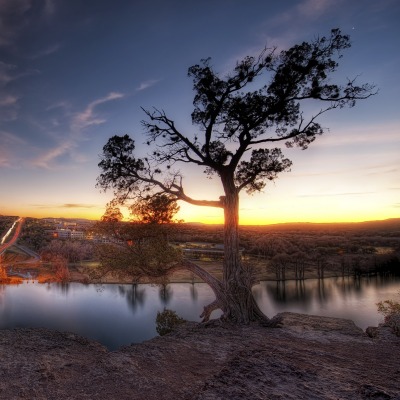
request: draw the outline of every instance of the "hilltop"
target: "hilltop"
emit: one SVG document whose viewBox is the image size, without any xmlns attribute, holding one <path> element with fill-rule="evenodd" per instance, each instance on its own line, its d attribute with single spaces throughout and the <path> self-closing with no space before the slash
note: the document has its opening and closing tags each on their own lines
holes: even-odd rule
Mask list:
<svg viewBox="0 0 400 400">
<path fill-rule="evenodd" d="M 369 337 L 350 320 L 284 313 L 274 317 L 274 329 L 254 324 L 244 326 L 212 321 L 206 324 L 186 323 L 175 332 L 140 344 L 134 344 L 111 353 L 99 344 L 73 334 L 40 329 L 0 330 L 2 354 L 0 392 L 2 398 L 19 399 L 123 399 L 169 400 L 188 399 L 192 400 L 231 399 L 340 399 L 344 400 L 379 399 L 400 399 L 399 363 L 400 339 L 383 327 L 379 328 L 375 340 Z"/>
</svg>

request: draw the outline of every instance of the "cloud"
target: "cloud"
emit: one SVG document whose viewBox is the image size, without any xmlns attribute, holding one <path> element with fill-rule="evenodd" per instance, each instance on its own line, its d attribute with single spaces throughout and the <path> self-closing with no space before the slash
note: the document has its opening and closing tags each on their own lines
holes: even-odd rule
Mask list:
<svg viewBox="0 0 400 400">
<path fill-rule="evenodd" d="M 274 46 L 279 50 L 286 49 L 299 41 L 299 37 L 303 37 L 303 35 L 308 35 L 310 25 L 321 19 L 326 15 L 331 15 L 335 9 L 342 7 L 343 0 L 302 0 L 304 1 L 292 2 L 296 5 L 285 7 L 285 11 L 266 19 L 260 30 L 260 37 L 262 41 L 261 45 Z M 276 31 L 275 36 L 267 35 L 264 32 L 272 32 Z"/>
<path fill-rule="evenodd" d="M 368 195 L 376 193 L 377 192 L 369 191 L 367 192 L 348 192 L 338 193 L 318 194 L 309 194 L 299 195 L 296 197 L 327 197 L 346 196 L 359 196 Z"/>
<path fill-rule="evenodd" d="M 124 94 L 116 92 L 110 92 L 109 94 L 93 101 L 89 103 L 83 111 L 73 114 L 69 123 L 70 131 L 68 137 L 63 137 L 56 146 L 47 150 L 41 155 L 32 161 L 33 166 L 46 169 L 52 168 L 55 161 L 60 157 L 67 154 L 77 163 L 81 163 L 87 160 L 83 155 L 76 153 L 79 142 L 83 140 L 82 133 L 88 127 L 105 123 L 108 120 L 95 109 L 100 105 L 125 97 Z M 47 108 L 47 112 L 59 108 L 63 110 L 70 116 L 70 105 L 65 102 L 60 102 L 52 105 Z M 53 126 L 59 125 L 59 122 L 53 119 Z"/>
<path fill-rule="evenodd" d="M 160 81 L 158 80 L 149 80 L 142 82 L 136 89 L 136 91 L 142 91 L 147 89 L 153 86 Z"/>
<path fill-rule="evenodd" d="M 324 147 L 326 146 L 333 147 L 362 144 L 400 143 L 400 138 L 399 131 L 400 127 L 398 122 L 389 122 L 385 124 L 367 125 L 363 125 L 359 123 L 355 126 L 347 127 L 335 128 L 335 131 L 329 132 L 318 138 L 311 146 L 315 147 L 320 146 Z"/>
<path fill-rule="evenodd" d="M 19 98 L 17 96 L 9 94 L 0 94 L 0 121 L 12 121 L 16 119 L 17 117 L 18 106 L 18 102 Z"/>
<path fill-rule="evenodd" d="M 68 208 L 66 209 L 75 208 L 82 208 L 86 209 L 95 208 L 99 206 L 97 205 L 92 204 L 74 203 L 67 203 L 63 204 L 56 205 L 52 204 L 33 204 L 30 206 L 37 208 L 44 209 L 63 208 Z"/>
<path fill-rule="evenodd" d="M 303 18 L 306 18 L 310 20 L 314 20 L 320 17 L 328 12 L 333 7 L 338 7 L 338 4 L 342 2 L 339 0 L 307 0 L 297 5 L 296 10 L 299 15 Z"/>
<path fill-rule="evenodd" d="M 10 145 L 25 145 L 28 143 L 23 139 L 21 138 L 16 135 L 6 131 L 0 131 L 0 147 L 4 148 L 5 146 Z"/>
<path fill-rule="evenodd" d="M 77 113 L 73 119 L 71 127 L 73 131 L 78 132 L 92 125 L 99 125 L 105 123 L 107 120 L 95 113 L 95 110 L 98 105 L 106 103 L 114 100 L 123 98 L 125 95 L 121 93 L 115 92 L 110 92 L 107 96 L 97 99 L 93 101 L 87 106 L 83 112 Z"/>
<path fill-rule="evenodd" d="M 30 60 L 31 58 L 32 60 L 47 56 L 57 52 L 61 47 L 61 45 L 59 44 L 55 44 L 41 50 L 34 54 L 30 56 Z"/>
<path fill-rule="evenodd" d="M 98 206 L 91 204 L 90 204 L 72 203 L 68 203 L 58 206 L 61 208 L 94 208 Z"/>
<path fill-rule="evenodd" d="M 54 0 L 44 0 L 44 14 L 48 16 L 50 16 L 54 14 L 55 10 L 55 4 Z"/>
<path fill-rule="evenodd" d="M 31 9 L 32 5 L 32 0 L 1 0 L 0 3 L 1 27 L 0 34 L 0 46 L 6 46 L 11 45 L 19 33 L 26 23 L 26 13 Z"/>
<path fill-rule="evenodd" d="M 76 146 L 70 139 L 61 143 L 57 146 L 49 150 L 44 154 L 32 161 L 32 166 L 48 169 L 51 167 L 51 163 L 56 159 L 72 150 Z"/>
<path fill-rule="evenodd" d="M 6 107 L 15 106 L 18 100 L 18 97 L 13 95 L 5 94 L 7 95 L 1 96 L 0 94 L 0 107 Z"/>
<path fill-rule="evenodd" d="M 18 149 L 22 146 L 26 146 L 27 142 L 25 140 L 14 134 L 6 131 L 0 131 L 0 167 L 4 167 L 10 168 L 14 165 L 18 165 L 18 157 L 15 157 L 15 154 L 18 154 Z"/>
<path fill-rule="evenodd" d="M 55 13 L 55 4 L 54 0 L 0 0 L 0 47 L 9 46 L 13 46 L 21 33 L 30 23 L 40 21 L 37 12 L 39 13 L 39 17 L 49 18 Z"/>
<path fill-rule="evenodd" d="M 17 67 L 14 65 L 5 63 L 1 61 L 0 62 L 0 86 L 4 86 L 6 85 L 15 78 L 12 76 L 11 71 L 12 71 Z"/>
</svg>

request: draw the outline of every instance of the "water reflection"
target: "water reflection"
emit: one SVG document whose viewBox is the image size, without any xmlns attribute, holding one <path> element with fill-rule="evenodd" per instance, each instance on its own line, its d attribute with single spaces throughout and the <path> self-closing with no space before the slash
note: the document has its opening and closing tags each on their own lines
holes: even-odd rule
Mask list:
<svg viewBox="0 0 400 400">
<path fill-rule="evenodd" d="M 343 277 L 323 279 L 313 279 L 302 281 L 288 281 L 274 282 L 270 281 L 262 282 L 253 289 L 262 310 L 270 317 L 278 312 L 289 311 L 346 318 L 352 319 L 359 326 L 364 329 L 370 325 L 376 325 L 380 322 L 381 318 L 376 309 L 376 302 L 386 299 L 399 297 L 400 281 L 399 277 Z"/>
<path fill-rule="evenodd" d="M 130 309 L 135 313 L 138 308 L 144 306 L 146 298 L 146 294 L 145 289 L 141 286 L 137 284 L 130 285 L 119 285 L 118 290 L 120 295 L 125 298 Z"/>
<path fill-rule="evenodd" d="M 203 307 L 214 300 L 213 291 L 204 283 L 171 284 L 160 286 L 138 284 L 134 285 L 117 285 L 49 284 L 29 283 L 25 282 L 19 285 L 0 285 L 0 328 L 7 329 L 18 327 L 44 327 L 65 331 L 70 331 L 99 341 L 111 349 L 115 349 L 124 345 L 149 339 L 156 336 L 155 319 L 157 312 L 169 308 L 185 319 L 199 321 Z M 289 281 L 280 282 L 270 281 L 262 282 L 254 288 L 254 295 L 261 309 L 270 317 L 282 311 L 288 311 L 347 318 L 354 320 L 356 324 L 364 329 L 370 325 L 376 325 L 382 320 L 376 309 L 376 303 L 381 300 L 399 298 L 400 279 L 376 277 L 364 278 L 344 278 L 340 277 L 321 280 Z M 212 317 L 218 317 L 221 313 L 213 312 Z"/>
<path fill-rule="evenodd" d="M 167 306 L 171 299 L 173 294 L 173 290 L 170 285 L 164 284 L 163 284 L 159 286 L 159 297 L 161 301 L 165 308 Z"/>
</svg>

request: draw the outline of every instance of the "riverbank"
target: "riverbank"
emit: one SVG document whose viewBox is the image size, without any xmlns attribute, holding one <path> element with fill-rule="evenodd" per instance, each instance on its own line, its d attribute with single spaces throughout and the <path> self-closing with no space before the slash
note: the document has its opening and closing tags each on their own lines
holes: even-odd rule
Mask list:
<svg viewBox="0 0 400 400">
<path fill-rule="evenodd" d="M 144 399 L 263 399 L 332 399 L 400 399 L 399 363 L 400 339 L 389 332 L 387 327 L 379 327 L 377 337 L 372 339 L 350 321 L 346 320 L 287 313 L 275 317 L 275 328 L 261 326 L 257 324 L 242 326 L 227 324 L 216 321 L 206 324 L 187 323 L 174 333 L 139 344 L 129 346 L 114 352 L 109 352 L 99 344 L 73 334 L 40 329 L 0 330 L 0 345 L 2 355 L 0 389 L 1 398 L 20 399 Z"/>
</svg>

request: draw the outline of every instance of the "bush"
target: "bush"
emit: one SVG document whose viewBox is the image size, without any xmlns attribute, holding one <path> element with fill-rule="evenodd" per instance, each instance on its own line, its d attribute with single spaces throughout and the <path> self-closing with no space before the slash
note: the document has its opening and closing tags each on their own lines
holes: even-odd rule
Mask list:
<svg viewBox="0 0 400 400">
<path fill-rule="evenodd" d="M 177 326 L 187 321 L 177 315 L 175 311 L 164 309 L 164 312 L 157 312 L 156 323 L 156 327 L 157 333 L 161 336 L 165 335 L 175 330 Z"/>
<path fill-rule="evenodd" d="M 394 333 L 398 336 L 400 336 L 400 303 L 396 301 L 392 300 L 385 300 L 377 303 L 378 308 L 378 312 L 382 313 L 384 316 L 384 321 L 386 325 L 391 327 Z"/>
</svg>

